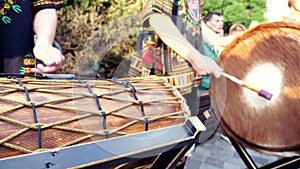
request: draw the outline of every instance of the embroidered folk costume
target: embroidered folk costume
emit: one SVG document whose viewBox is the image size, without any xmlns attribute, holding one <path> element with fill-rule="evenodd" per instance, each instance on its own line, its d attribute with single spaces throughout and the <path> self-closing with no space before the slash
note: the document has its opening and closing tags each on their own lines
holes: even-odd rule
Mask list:
<svg viewBox="0 0 300 169">
<path fill-rule="evenodd" d="M 201 78 L 194 70 L 190 63 L 187 62 L 184 58 L 179 55 L 163 42 L 150 26 L 149 21 L 149 17 L 154 14 L 158 13 L 169 16 L 182 34 L 197 50 L 202 51 L 201 19 L 201 1 L 195 0 L 148 0 L 144 2 L 143 11 L 143 27 L 140 33 L 136 47 L 136 55 L 132 57 L 129 73 L 130 76 L 146 76 L 155 75 L 167 77 L 170 84 L 178 87 L 181 93 L 189 93 L 194 85 L 201 83 Z"/>
</svg>

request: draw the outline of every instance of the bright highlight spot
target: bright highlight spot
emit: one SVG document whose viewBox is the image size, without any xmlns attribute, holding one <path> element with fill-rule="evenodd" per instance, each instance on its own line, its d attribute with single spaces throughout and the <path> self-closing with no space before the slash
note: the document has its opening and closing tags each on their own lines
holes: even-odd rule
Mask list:
<svg viewBox="0 0 300 169">
<path fill-rule="evenodd" d="M 248 74 L 244 80 L 244 82 L 259 89 L 268 91 L 269 93 L 273 94 L 273 96 L 270 101 L 266 99 L 261 97 L 256 93 L 245 88 L 243 89 L 243 93 L 244 97 L 247 101 L 251 107 L 258 108 L 262 108 L 271 104 L 274 104 L 282 91 L 282 87 L 283 75 L 282 70 L 277 66 L 271 63 L 267 63 L 259 66 L 254 67 Z"/>
</svg>

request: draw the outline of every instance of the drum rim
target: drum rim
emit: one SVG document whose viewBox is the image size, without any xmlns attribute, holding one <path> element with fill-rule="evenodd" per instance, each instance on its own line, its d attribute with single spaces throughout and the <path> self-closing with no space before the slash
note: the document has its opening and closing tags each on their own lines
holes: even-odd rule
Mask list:
<svg viewBox="0 0 300 169">
<path fill-rule="evenodd" d="M 261 145 L 261 143 L 256 143 L 251 141 L 247 141 L 247 140 L 243 138 L 234 131 L 232 129 L 228 124 L 226 121 L 219 112 L 216 112 L 216 115 L 219 120 L 220 125 L 224 131 L 229 136 L 233 138 L 233 140 L 241 144 L 254 150 L 262 152 L 266 152 L 269 154 L 271 154 L 287 156 L 298 154 L 299 156 L 300 152 L 300 143 L 296 143 L 295 145 L 279 145 L 283 147 L 271 147 L 266 145 Z M 228 54 L 232 48 L 235 48 L 235 44 L 238 44 L 239 42 L 251 37 L 252 36 L 259 31 L 265 30 L 268 29 L 294 29 L 298 31 L 300 30 L 300 25 L 291 23 L 281 22 L 271 22 L 267 23 L 263 23 L 253 28 L 246 31 L 242 34 L 236 38 L 229 44 L 227 45 L 221 54 L 217 61 L 218 64 L 221 64 L 223 59 L 229 56 L 228 55 Z M 213 103 L 216 107 L 217 102 L 215 100 L 214 90 L 213 87 L 210 87 L 209 91 L 212 101 L 212 105 Z M 211 85 L 214 85 L 215 81 L 213 77 Z"/>
</svg>

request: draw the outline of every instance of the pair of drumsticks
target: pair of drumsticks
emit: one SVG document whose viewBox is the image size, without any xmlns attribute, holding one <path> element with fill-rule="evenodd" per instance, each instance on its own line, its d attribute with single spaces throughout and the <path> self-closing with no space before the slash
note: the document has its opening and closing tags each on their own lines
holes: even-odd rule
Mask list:
<svg viewBox="0 0 300 169">
<path fill-rule="evenodd" d="M 255 92 L 259 94 L 258 95 L 266 99 L 271 100 L 271 99 L 273 95 L 267 91 L 262 89 L 259 89 L 246 83 L 243 81 L 227 73 L 223 72 L 222 71 L 222 76 L 226 77 L 227 78 L 233 82 L 240 85 L 241 86 L 242 86 Z"/>
</svg>

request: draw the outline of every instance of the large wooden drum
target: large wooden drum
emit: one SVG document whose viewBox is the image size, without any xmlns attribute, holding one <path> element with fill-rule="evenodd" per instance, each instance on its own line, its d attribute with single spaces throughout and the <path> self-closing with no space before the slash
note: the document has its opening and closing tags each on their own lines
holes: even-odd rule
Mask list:
<svg viewBox="0 0 300 169">
<path fill-rule="evenodd" d="M 164 80 L 159 78 L 138 78 L 114 81 L 102 80 L 49 80 L 0 78 L 0 158 L 3 158 L 26 154 L 73 145 L 135 133 L 182 124 L 183 124 L 190 115 L 190 112 L 181 94 Z"/>
<path fill-rule="evenodd" d="M 218 61 L 224 71 L 234 76 L 255 87 L 266 90 L 273 94 L 272 100 L 268 100 L 258 96 L 256 93 L 240 86 L 223 77 L 219 79 L 212 79 L 210 94 L 212 99 L 212 105 L 220 121 L 220 125 L 226 133 L 239 143 L 255 150 L 272 155 L 289 156 L 299 155 L 300 151 L 300 58 L 300 25 L 277 22 L 275 23 L 266 23 L 247 31 L 227 46 Z"/>
</svg>

